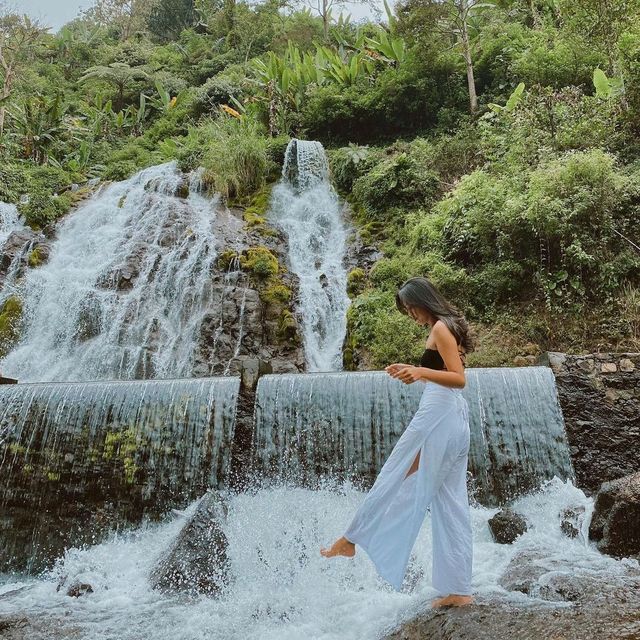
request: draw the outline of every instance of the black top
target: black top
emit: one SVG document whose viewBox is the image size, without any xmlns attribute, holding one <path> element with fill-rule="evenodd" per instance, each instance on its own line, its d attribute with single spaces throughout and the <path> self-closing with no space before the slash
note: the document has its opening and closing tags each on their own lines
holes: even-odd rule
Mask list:
<svg viewBox="0 0 640 640">
<path fill-rule="evenodd" d="M 443 359 L 438 350 L 430 348 L 426 348 L 423 354 L 420 362 L 420 366 L 435 369 L 443 370 L 445 367 Z"/>
<path fill-rule="evenodd" d="M 446 369 L 443 358 L 442 357 L 437 349 L 426 348 L 423 354 L 419 366 L 440 370 Z M 463 367 L 465 366 L 464 361 L 464 354 L 460 354 L 463 363 Z"/>
</svg>

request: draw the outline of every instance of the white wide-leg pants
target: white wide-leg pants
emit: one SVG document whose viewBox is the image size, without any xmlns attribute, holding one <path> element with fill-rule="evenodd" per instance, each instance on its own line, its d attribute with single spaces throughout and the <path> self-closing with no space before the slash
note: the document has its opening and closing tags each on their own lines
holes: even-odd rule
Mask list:
<svg viewBox="0 0 640 640">
<path fill-rule="evenodd" d="M 432 519 L 432 585 L 441 594 L 472 595 L 471 580 L 473 555 L 471 522 L 466 480 L 470 436 L 468 405 L 460 390 L 427 381 L 417 411 L 398 441 L 344 534 L 345 538 L 363 548 L 373 562 L 379 575 L 400 591 L 413 546 L 429 506 Z M 405 477 L 419 451 L 420 457 L 418 469 L 409 476 Z"/>
</svg>

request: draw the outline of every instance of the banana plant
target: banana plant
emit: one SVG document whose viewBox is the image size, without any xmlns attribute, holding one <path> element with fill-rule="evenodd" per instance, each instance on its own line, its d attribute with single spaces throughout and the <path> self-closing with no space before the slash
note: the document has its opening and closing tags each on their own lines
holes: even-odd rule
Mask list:
<svg viewBox="0 0 640 640">
<path fill-rule="evenodd" d="M 145 96 L 145 100 L 148 98 L 154 107 L 161 111 L 167 112 L 176 107 L 182 102 L 183 102 L 187 94 L 187 90 L 180 91 L 177 95 L 172 97 L 170 93 L 165 88 L 163 84 L 160 80 L 156 80 L 154 84 L 158 93 L 159 97 Z M 143 94 L 141 94 L 141 101 Z"/>
<path fill-rule="evenodd" d="M 406 58 L 406 48 L 405 41 L 401 37 L 390 35 L 382 28 L 379 28 L 376 38 L 366 37 L 365 41 L 373 51 L 381 55 L 383 60 L 388 63 L 392 63 L 397 66 L 403 63 Z"/>
<path fill-rule="evenodd" d="M 65 126 L 64 117 L 68 109 L 68 104 L 63 103 L 63 94 L 59 92 L 51 99 L 41 94 L 25 99 L 22 104 L 9 112 L 11 116 L 22 145 L 24 157 L 32 159 L 39 164 L 46 164 L 48 160 L 48 152 L 58 138 L 68 130 Z"/>
<path fill-rule="evenodd" d="M 488 106 L 493 112 L 498 113 L 508 112 L 509 113 L 514 111 L 521 99 L 525 88 L 525 83 L 521 82 L 512 93 L 504 106 L 493 103 L 489 103 Z"/>
<path fill-rule="evenodd" d="M 613 77 L 609 78 L 600 68 L 595 68 L 593 75 L 593 83 L 596 90 L 596 96 L 603 99 L 608 99 L 617 97 L 624 94 L 624 85 L 622 77 Z"/>
</svg>

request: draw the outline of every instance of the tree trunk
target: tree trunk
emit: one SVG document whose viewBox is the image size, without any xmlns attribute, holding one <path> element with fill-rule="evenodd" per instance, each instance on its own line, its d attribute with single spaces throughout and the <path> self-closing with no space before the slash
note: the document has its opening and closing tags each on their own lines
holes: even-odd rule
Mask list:
<svg viewBox="0 0 640 640">
<path fill-rule="evenodd" d="M 328 43 L 329 19 L 329 9 L 327 0 L 322 0 L 322 11 L 323 29 L 324 41 Z"/>
<path fill-rule="evenodd" d="M 467 0 L 461 0 L 460 5 L 461 10 L 460 14 L 462 27 L 461 40 L 462 38 L 463 55 L 466 65 L 466 71 L 469 95 L 470 103 L 470 110 L 472 114 L 476 112 L 478 107 L 473 67 L 470 42 L 468 33 L 467 24 L 468 7 Z"/>
<path fill-rule="evenodd" d="M 4 73 L 4 78 L 0 95 L 0 99 L 6 99 L 11 93 L 13 78 L 13 63 L 7 63 L 0 50 L 0 65 L 2 66 Z M 2 137 L 4 133 L 4 127 L 6 108 L 3 103 L 0 107 L 0 137 Z"/>
</svg>

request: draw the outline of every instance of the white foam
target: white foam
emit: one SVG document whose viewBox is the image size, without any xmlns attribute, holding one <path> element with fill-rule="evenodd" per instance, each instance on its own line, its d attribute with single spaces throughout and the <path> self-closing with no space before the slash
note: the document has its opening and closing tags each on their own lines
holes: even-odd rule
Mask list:
<svg viewBox="0 0 640 640">
<path fill-rule="evenodd" d="M 28 588 L 0 598 L 0 614 L 15 613 L 64 617 L 64 624 L 81 627 L 84 640 L 174 639 L 179 640 L 298 640 L 302 638 L 329 640 L 373 640 L 425 607 L 436 594 L 430 586 L 431 542 L 430 515 L 425 520 L 415 547 L 404 592 L 395 592 L 377 576 L 366 554 L 361 549 L 354 558 L 323 558 L 318 551 L 340 535 L 365 494 L 347 483 L 340 486 L 323 485 L 316 490 L 277 486 L 230 497 L 228 520 L 224 527 L 234 579 L 220 599 L 202 597 L 191 602 L 157 593 L 148 587 L 147 576 L 186 521 L 179 516 L 162 525 L 145 526 L 128 535 L 115 536 L 99 545 L 82 550 L 70 550 L 54 571 L 39 580 L 18 581 L 7 577 L 3 592 L 27 584 Z M 522 594 L 505 592 L 497 580 L 514 553 L 532 547 L 541 548 L 568 571 L 577 570 L 622 574 L 633 561 L 621 562 L 601 554 L 584 538 L 570 539 L 561 534 L 559 512 L 566 507 L 583 505 L 589 515 L 594 502 L 570 483 L 554 479 L 535 495 L 522 498 L 513 505 L 530 522 L 530 529 L 511 546 L 492 543 L 487 521 L 498 510 L 473 507 L 474 551 L 473 587 L 476 595 L 497 595 L 523 603 L 536 601 Z M 60 575 L 90 583 L 95 592 L 76 598 L 65 596 L 65 589 L 55 590 Z M 185 512 L 193 513 L 195 502 Z"/>
</svg>

